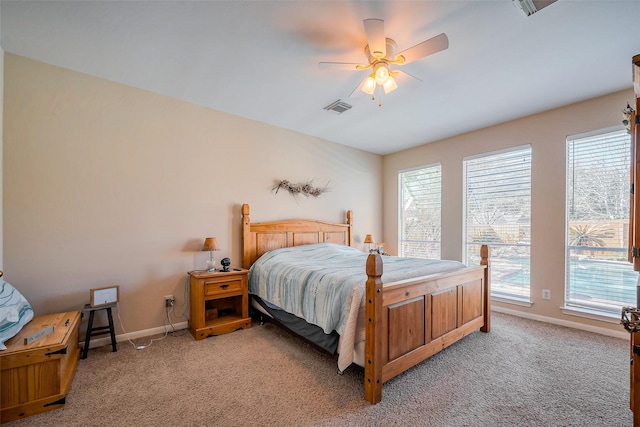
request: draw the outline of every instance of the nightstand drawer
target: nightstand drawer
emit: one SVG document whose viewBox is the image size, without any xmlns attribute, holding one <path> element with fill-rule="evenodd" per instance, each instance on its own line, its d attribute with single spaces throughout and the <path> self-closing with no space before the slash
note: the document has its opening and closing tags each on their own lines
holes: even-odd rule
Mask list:
<svg viewBox="0 0 640 427">
<path fill-rule="evenodd" d="M 218 278 L 204 281 L 204 295 L 209 296 L 229 293 L 232 292 L 243 292 L 243 281 L 242 277 L 231 277 L 227 280 L 221 280 Z"/>
</svg>

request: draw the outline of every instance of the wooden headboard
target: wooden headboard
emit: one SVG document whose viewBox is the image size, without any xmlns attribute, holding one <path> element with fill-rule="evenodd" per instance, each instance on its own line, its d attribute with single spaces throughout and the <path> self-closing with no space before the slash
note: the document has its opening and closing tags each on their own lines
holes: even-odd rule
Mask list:
<svg viewBox="0 0 640 427">
<path fill-rule="evenodd" d="M 243 244 L 243 254 L 242 267 L 248 269 L 262 254 L 274 249 L 324 242 L 328 242 L 350 246 L 351 244 L 352 211 L 347 211 L 346 224 L 331 223 L 317 220 L 305 219 L 300 219 L 255 223 L 250 223 L 250 208 L 248 204 L 242 204 Z"/>
</svg>

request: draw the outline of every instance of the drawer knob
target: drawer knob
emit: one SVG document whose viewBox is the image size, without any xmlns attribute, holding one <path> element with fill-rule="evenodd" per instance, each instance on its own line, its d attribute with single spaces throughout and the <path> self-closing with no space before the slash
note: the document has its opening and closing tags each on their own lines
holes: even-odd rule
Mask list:
<svg viewBox="0 0 640 427">
<path fill-rule="evenodd" d="M 223 290 L 229 287 L 229 285 L 227 284 L 223 284 L 219 286 L 223 289 Z"/>
</svg>

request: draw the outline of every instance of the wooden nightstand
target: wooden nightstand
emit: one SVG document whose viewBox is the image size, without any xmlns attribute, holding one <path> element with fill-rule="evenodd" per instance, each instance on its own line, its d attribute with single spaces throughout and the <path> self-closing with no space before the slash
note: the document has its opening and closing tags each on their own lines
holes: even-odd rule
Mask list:
<svg viewBox="0 0 640 427">
<path fill-rule="evenodd" d="M 190 310 L 189 329 L 195 340 L 200 340 L 212 335 L 217 335 L 231 332 L 241 328 L 246 329 L 251 327 L 251 320 L 248 313 L 248 269 L 239 269 L 226 272 L 190 272 Z"/>
</svg>

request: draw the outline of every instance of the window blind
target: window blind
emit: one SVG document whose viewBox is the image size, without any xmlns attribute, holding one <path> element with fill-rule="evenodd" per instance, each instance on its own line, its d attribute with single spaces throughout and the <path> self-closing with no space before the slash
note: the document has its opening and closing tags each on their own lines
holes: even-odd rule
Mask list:
<svg viewBox="0 0 640 427">
<path fill-rule="evenodd" d="M 622 130 L 575 138 L 567 138 L 567 232 L 565 305 L 598 310 L 618 314 L 623 306 L 635 304 L 637 275 L 627 260 L 629 209 L 630 140 L 626 131 Z"/>
<path fill-rule="evenodd" d="M 492 265 L 492 294 L 503 297 L 530 300 L 529 286 L 530 282 L 529 266 L 530 244 L 531 180 L 531 147 L 527 146 L 505 151 L 488 154 L 464 160 L 465 208 L 465 262 L 470 265 L 479 264 L 479 249 L 482 244 L 487 244 L 491 247 Z"/>
<path fill-rule="evenodd" d="M 440 259 L 441 255 L 441 163 L 415 169 L 399 172 L 400 220 L 400 235 L 399 256 L 434 259 Z"/>
</svg>

